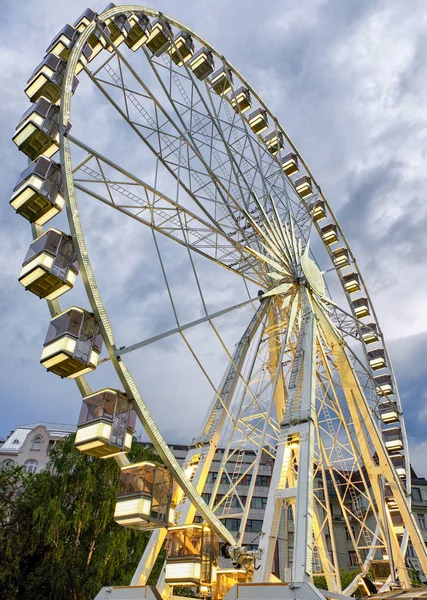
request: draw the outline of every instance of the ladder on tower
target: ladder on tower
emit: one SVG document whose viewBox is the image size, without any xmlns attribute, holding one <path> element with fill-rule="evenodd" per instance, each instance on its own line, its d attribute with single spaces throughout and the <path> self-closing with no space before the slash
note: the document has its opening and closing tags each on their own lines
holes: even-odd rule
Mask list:
<svg viewBox="0 0 427 600">
<path fill-rule="evenodd" d="M 224 517 L 229 515 L 233 499 L 235 496 L 235 488 L 241 472 L 241 468 L 243 463 L 243 459 L 245 455 L 245 448 L 241 447 L 239 450 L 234 467 L 233 473 L 231 479 L 231 483 L 232 489 L 230 493 L 224 502 L 223 511 L 221 516 Z"/>
</svg>

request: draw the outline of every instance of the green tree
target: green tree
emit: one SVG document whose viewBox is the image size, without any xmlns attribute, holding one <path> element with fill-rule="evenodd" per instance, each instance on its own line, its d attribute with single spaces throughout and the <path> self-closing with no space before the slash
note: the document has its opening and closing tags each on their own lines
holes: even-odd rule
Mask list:
<svg viewBox="0 0 427 600">
<path fill-rule="evenodd" d="M 118 526 L 113 520 L 116 492 L 120 469 L 114 460 L 99 460 L 86 456 L 75 450 L 72 435 L 52 450 L 48 469 L 36 475 L 27 475 L 20 469 L 8 469 L 0 472 L 0 490 L 2 497 L 0 504 L 0 583 L 2 590 L 0 596 L 11 600 L 25 598 L 29 600 L 92 600 L 103 585 L 128 585 L 147 542 L 148 535 Z M 129 457 L 132 462 L 148 459 L 160 460 L 152 452 L 135 443 Z"/>
</svg>

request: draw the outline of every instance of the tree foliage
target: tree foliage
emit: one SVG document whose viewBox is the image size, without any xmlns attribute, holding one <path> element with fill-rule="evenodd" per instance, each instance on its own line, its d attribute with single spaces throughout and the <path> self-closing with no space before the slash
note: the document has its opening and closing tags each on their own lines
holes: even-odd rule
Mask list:
<svg viewBox="0 0 427 600">
<path fill-rule="evenodd" d="M 0 598 L 11 600 L 93 600 L 103 585 L 128 585 L 147 542 L 147 534 L 123 528 L 114 522 L 113 517 L 120 468 L 114 460 L 99 460 L 83 455 L 74 448 L 74 440 L 72 435 L 52 450 L 48 469 L 35 475 L 25 473 L 22 468 L 14 467 L 0 471 Z M 128 457 L 133 462 L 148 459 L 160 459 L 136 443 Z"/>
</svg>

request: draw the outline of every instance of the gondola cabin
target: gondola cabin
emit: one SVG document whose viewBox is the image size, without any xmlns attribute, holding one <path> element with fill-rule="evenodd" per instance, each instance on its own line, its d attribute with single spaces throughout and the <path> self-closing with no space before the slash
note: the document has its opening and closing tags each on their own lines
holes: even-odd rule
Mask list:
<svg viewBox="0 0 427 600">
<path fill-rule="evenodd" d="M 278 152 L 284 149 L 283 134 L 277 130 L 273 130 L 266 135 L 264 139 L 264 143 L 265 143 L 268 151 L 274 156 Z"/>
<path fill-rule="evenodd" d="M 370 344 L 378 341 L 379 339 L 377 332 L 377 327 L 375 323 L 370 323 L 365 325 L 361 326 L 361 335 L 363 340 L 365 344 Z"/>
<path fill-rule="evenodd" d="M 56 104 L 60 101 L 62 86 L 65 74 L 66 64 L 67 62 L 50 52 L 36 68 L 28 81 L 25 91 L 31 102 L 35 102 L 38 98 L 43 97 Z M 74 75 L 71 92 L 74 93 L 78 86 L 79 80 Z"/>
<path fill-rule="evenodd" d="M 251 100 L 250 91 L 246 88 L 242 86 L 236 90 L 231 94 L 230 101 L 231 104 L 236 113 L 243 113 L 247 111 L 251 106 Z"/>
<path fill-rule="evenodd" d="M 338 242 L 338 233 L 337 226 L 333 223 L 328 223 L 321 228 L 321 232 L 322 238 L 325 243 L 329 245 L 331 245 L 337 242 Z"/>
<path fill-rule="evenodd" d="M 285 175 L 289 176 L 293 175 L 298 172 L 299 168 L 298 163 L 298 159 L 296 154 L 291 152 L 285 155 L 282 160 L 282 168 Z"/>
<path fill-rule="evenodd" d="M 41 155 L 50 157 L 58 151 L 59 147 L 59 107 L 44 98 L 39 98 L 24 114 L 16 129 L 16 132 L 13 138 L 13 142 L 17 145 L 18 149 L 28 156 L 33 161 Z M 71 128 L 71 123 L 69 122 L 65 132 L 68 132 Z"/>
<path fill-rule="evenodd" d="M 231 588 L 235 585 L 239 583 L 248 583 L 248 576 L 247 572 L 243 569 L 217 569 L 217 599 L 222 600 Z"/>
<path fill-rule="evenodd" d="M 74 285 L 79 269 L 76 254 L 72 240 L 70 236 L 52 227 L 32 242 L 23 263 L 19 281 L 26 289 L 40 298 L 44 298 L 48 300 L 53 300 L 71 289 Z"/>
<path fill-rule="evenodd" d="M 125 14 L 119 14 L 105 19 L 105 24 L 108 28 L 109 36 L 114 45 L 117 47 L 122 44 L 126 37 L 127 33 L 125 26 L 127 19 Z M 117 7 L 115 3 L 110 3 L 104 10 L 103 12 Z M 108 43 L 107 48 L 111 53 L 114 49 Z"/>
<path fill-rule="evenodd" d="M 189 65 L 194 74 L 199 80 L 203 80 L 214 72 L 214 60 L 212 52 L 205 47 L 202 47 L 194 54 L 192 58 L 189 62 Z"/>
<path fill-rule="evenodd" d="M 343 275 L 343 281 L 344 289 L 349 293 L 353 293 L 359 291 L 360 291 L 360 283 L 358 274 L 354 272 Z"/>
<path fill-rule="evenodd" d="M 385 350 L 381 348 L 378 348 L 367 353 L 370 366 L 372 370 L 378 370 L 382 369 L 386 367 L 386 363 Z"/>
<path fill-rule="evenodd" d="M 299 196 L 304 199 L 312 195 L 313 191 L 311 179 L 308 175 L 304 175 L 295 180 L 294 185 L 295 183 L 295 189 Z"/>
<path fill-rule="evenodd" d="M 266 130 L 268 126 L 268 117 L 267 113 L 265 109 L 260 107 L 250 113 L 248 117 L 248 122 L 252 130 L 256 135 L 260 134 Z"/>
<path fill-rule="evenodd" d="M 11 205 L 17 213 L 32 223 L 39 225 L 43 225 L 51 219 L 61 211 L 64 205 L 64 200 L 62 188 L 62 178 L 60 166 L 49 159 L 42 156 L 34 161 L 22 172 L 13 192 L 10 202 Z"/>
<path fill-rule="evenodd" d="M 142 13 L 138 15 L 134 14 L 130 15 L 124 25 L 126 32 L 125 44 L 134 52 L 146 43 L 149 37 L 151 30 L 151 24 L 149 18 L 144 14 Z"/>
<path fill-rule="evenodd" d="M 347 266 L 349 266 L 350 262 L 349 261 L 349 253 L 347 249 L 343 247 L 342 247 L 335 249 L 332 253 L 334 266 L 338 267 L 339 268 L 343 268 Z"/>
<path fill-rule="evenodd" d="M 387 424 L 396 423 L 399 421 L 399 413 L 397 409 L 397 405 L 391 401 L 385 401 L 378 404 L 378 410 L 380 417 L 383 422 Z"/>
<path fill-rule="evenodd" d="M 90 47 L 92 51 L 92 53 L 88 62 L 92 61 L 105 47 L 107 42 L 103 34 L 109 35 L 109 30 L 105 24 L 99 23 L 97 25 L 90 35 L 88 41 Z M 82 33 L 90 23 L 94 21 L 97 15 L 92 9 L 88 8 L 84 12 L 75 22 L 74 26 L 78 32 Z"/>
<path fill-rule="evenodd" d="M 146 44 L 147 46 L 154 56 L 159 56 L 165 52 L 168 51 L 171 45 L 171 38 L 173 34 L 172 28 L 168 22 L 157 17 L 152 23 L 152 26 L 150 34 Z"/>
<path fill-rule="evenodd" d="M 231 70 L 223 65 L 212 74 L 211 83 L 212 88 L 216 94 L 221 95 L 228 93 L 231 89 L 233 79 Z"/>
<path fill-rule="evenodd" d="M 390 451 L 399 451 L 403 449 L 403 441 L 402 432 L 399 427 L 395 427 L 383 431 L 383 437 L 386 448 Z"/>
<path fill-rule="evenodd" d="M 174 483 L 172 476 L 165 466 L 149 462 L 142 462 L 122 467 L 119 482 L 114 518 L 119 525 L 140 530 L 152 530 L 158 528 L 173 526 L 175 517 L 175 511 L 173 505 Z"/>
<path fill-rule="evenodd" d="M 198 586 L 201 595 L 210 595 L 212 588 L 216 581 L 216 577 L 219 549 L 218 536 L 206 525 L 193 524 L 170 528 L 168 532 L 166 551 L 166 563 L 165 582 L 173 586 Z"/>
<path fill-rule="evenodd" d="M 379 375 L 374 378 L 375 382 L 377 385 L 376 392 L 381 396 L 393 394 L 393 389 L 392 380 L 391 376 L 386 374 L 387 375 Z"/>
<path fill-rule="evenodd" d="M 406 475 L 406 467 L 405 460 L 404 456 L 400 453 L 395 453 L 397 454 L 392 454 L 390 455 L 390 459 L 397 473 L 400 478 L 404 478 Z"/>
<path fill-rule="evenodd" d="M 313 202 L 308 207 L 314 222 L 318 222 L 326 218 L 327 217 L 325 203 L 323 200 L 320 199 Z"/>
<path fill-rule="evenodd" d="M 86 454 L 100 458 L 105 458 L 128 452 L 131 448 L 133 435 L 135 430 L 136 414 L 132 408 L 132 404 L 128 399 L 125 393 L 117 390 L 103 389 L 84 398 L 79 418 L 75 442 L 76 448 Z"/>
<path fill-rule="evenodd" d="M 368 298 L 362 297 L 352 301 L 352 306 L 354 311 L 357 318 L 362 318 L 368 316 L 370 313 L 369 304 L 367 299 Z"/>
<path fill-rule="evenodd" d="M 47 333 L 40 363 L 49 371 L 66 378 L 75 378 L 90 372 L 96 368 L 102 347 L 102 337 L 99 330 L 99 326 L 94 316 L 86 310 L 76 307 L 72 307 L 52 319 Z"/>
<path fill-rule="evenodd" d="M 371 560 L 371 567 L 372 573 L 374 580 L 374 584 L 379 585 L 384 584 L 389 578 L 391 573 L 389 560 Z"/>
<path fill-rule="evenodd" d="M 46 54 L 51 53 L 64 61 L 68 61 L 72 49 L 81 33 L 76 28 L 69 24 L 66 24 L 55 37 L 47 49 Z M 92 49 L 88 43 L 84 45 L 79 61 L 76 67 L 76 74 L 79 73 L 91 58 L 92 54 Z"/>
<path fill-rule="evenodd" d="M 181 66 L 189 60 L 193 56 L 194 50 L 194 44 L 191 35 L 183 31 L 179 31 L 173 38 L 173 43 L 168 51 L 173 61 L 177 66 Z"/>
</svg>

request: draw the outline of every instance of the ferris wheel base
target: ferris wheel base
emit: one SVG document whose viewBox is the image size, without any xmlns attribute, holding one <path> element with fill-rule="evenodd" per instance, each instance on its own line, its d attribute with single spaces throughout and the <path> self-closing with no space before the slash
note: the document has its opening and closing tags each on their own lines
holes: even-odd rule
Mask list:
<svg viewBox="0 0 427 600">
<path fill-rule="evenodd" d="M 308 582 L 294 582 L 290 583 L 257 583 L 237 584 L 231 588 L 224 598 L 224 600 L 325 600 L 325 596 L 318 589 Z M 348 597 L 340 596 L 343 599 Z"/>
<path fill-rule="evenodd" d="M 301 583 L 259 583 L 237 584 L 230 589 L 223 600 L 325 600 L 325 594 L 306 581 Z M 104 587 L 93 600 L 163 600 L 157 589 L 153 586 L 138 586 L 120 587 Z M 349 597 L 338 594 L 334 594 L 331 600 L 347 600 Z"/>
</svg>

